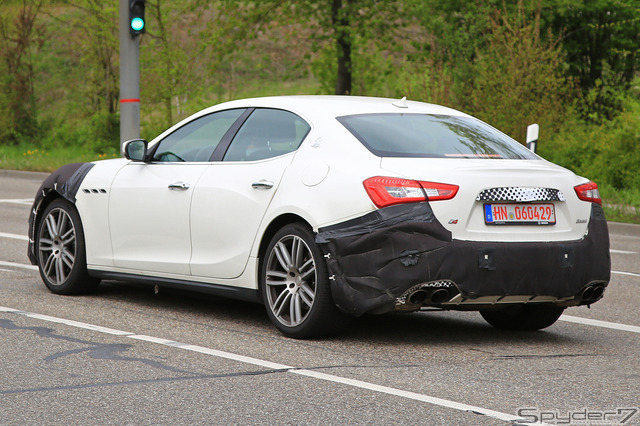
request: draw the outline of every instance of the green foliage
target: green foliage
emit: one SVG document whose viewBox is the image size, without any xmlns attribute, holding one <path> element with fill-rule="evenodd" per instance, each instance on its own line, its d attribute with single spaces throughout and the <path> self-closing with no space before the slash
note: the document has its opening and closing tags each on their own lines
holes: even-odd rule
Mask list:
<svg viewBox="0 0 640 426">
<path fill-rule="evenodd" d="M 587 101 L 580 105 L 580 111 L 586 119 L 599 123 L 612 118 L 622 109 L 619 93 L 628 89 L 640 68 L 640 4 L 636 1 L 614 0 L 546 0 L 545 5 L 545 16 L 547 16 L 547 26 L 557 34 L 562 34 L 563 49 L 567 53 L 566 64 L 569 72 L 578 82 Z"/>
<path fill-rule="evenodd" d="M 41 46 L 44 38 L 44 29 L 37 21 L 38 14 L 44 0 L 22 1 L 21 6 L 5 6 L 5 11 L 0 17 L 0 90 L 2 94 L 0 98 L 0 138 L 17 144 L 22 137 L 34 137 L 38 132 L 38 124 L 34 86 L 34 77 L 33 64 L 31 58 L 32 53 Z"/>
<path fill-rule="evenodd" d="M 640 100 L 629 98 L 624 101 L 625 109 L 616 118 L 603 124 L 595 124 L 576 121 L 569 123 L 559 132 L 549 136 L 549 140 L 542 140 L 539 145 L 541 155 L 549 160 L 566 167 L 581 175 L 593 180 L 614 190 L 638 190 L 640 186 L 640 148 Z"/>
<path fill-rule="evenodd" d="M 563 99 L 571 99 L 572 81 L 562 74 L 563 55 L 556 38 L 549 34 L 541 34 L 540 25 L 541 9 L 528 13 L 520 0 L 516 12 L 498 11 L 493 14 L 485 48 L 477 51 L 475 60 L 472 68 L 474 76 L 465 105 L 470 112 L 523 142 L 527 125 L 536 122 L 548 132 L 556 132 L 566 119 L 567 106 Z"/>
</svg>

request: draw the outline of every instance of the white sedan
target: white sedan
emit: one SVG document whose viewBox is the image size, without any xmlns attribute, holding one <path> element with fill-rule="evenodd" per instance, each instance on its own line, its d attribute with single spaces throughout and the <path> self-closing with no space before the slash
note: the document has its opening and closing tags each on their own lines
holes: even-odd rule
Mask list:
<svg viewBox="0 0 640 426">
<path fill-rule="evenodd" d="M 479 311 L 490 324 L 503 329 L 537 330 L 552 325 L 567 307 L 594 303 L 602 297 L 610 278 L 609 238 L 597 185 L 543 159 L 496 129 L 466 114 L 445 107 L 411 101 L 360 97 L 316 96 L 286 96 L 232 101 L 205 109 L 173 126 L 150 142 L 135 139 L 124 144 L 125 158 L 64 166 L 49 177 L 38 191 L 30 219 L 29 259 L 38 266 L 45 285 L 56 294 L 88 292 L 104 279 L 140 282 L 159 287 L 182 288 L 263 303 L 272 322 L 284 335 L 300 338 L 336 333 L 347 316 L 428 309 Z"/>
</svg>

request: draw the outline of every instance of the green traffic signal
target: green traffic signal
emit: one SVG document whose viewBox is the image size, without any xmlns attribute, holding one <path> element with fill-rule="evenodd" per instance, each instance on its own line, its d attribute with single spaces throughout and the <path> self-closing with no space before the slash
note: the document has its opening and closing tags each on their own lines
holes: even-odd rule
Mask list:
<svg viewBox="0 0 640 426">
<path fill-rule="evenodd" d="M 129 5 L 129 11 L 130 33 L 133 37 L 146 32 L 145 11 L 145 0 L 130 0 Z"/>
<path fill-rule="evenodd" d="M 138 31 L 138 32 L 143 29 L 144 29 L 145 25 L 144 19 L 137 17 L 131 20 L 131 27 L 134 31 Z"/>
</svg>

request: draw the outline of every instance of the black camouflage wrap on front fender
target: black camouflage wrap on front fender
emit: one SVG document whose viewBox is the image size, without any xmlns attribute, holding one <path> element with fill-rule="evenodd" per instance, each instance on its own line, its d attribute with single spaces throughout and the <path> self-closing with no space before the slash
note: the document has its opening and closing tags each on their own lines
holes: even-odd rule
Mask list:
<svg viewBox="0 0 640 426">
<path fill-rule="evenodd" d="M 509 296 L 514 295 L 551 296 L 559 298 L 576 296 L 587 284 L 594 282 L 608 283 L 610 279 L 610 262 L 608 229 L 602 208 L 593 203 L 588 232 L 584 238 L 573 241 L 551 242 L 481 242 L 453 240 L 450 233 L 436 219 L 428 202 L 398 205 L 377 210 L 362 217 L 318 230 L 317 240 L 326 255 L 332 293 L 336 305 L 342 310 L 353 315 L 390 312 L 394 309 L 396 299 L 409 289 L 418 284 L 442 280 L 453 281 L 464 298 L 475 299 L 484 296 Z"/>
<path fill-rule="evenodd" d="M 29 225 L 29 235 L 28 256 L 32 264 L 37 264 L 34 243 L 35 245 L 35 230 L 39 214 L 43 208 L 42 202 L 50 196 L 53 191 L 75 205 L 77 192 L 83 180 L 94 164 L 90 163 L 72 163 L 61 167 L 54 172 L 45 179 L 36 194 L 32 208 L 28 219 Z"/>
</svg>

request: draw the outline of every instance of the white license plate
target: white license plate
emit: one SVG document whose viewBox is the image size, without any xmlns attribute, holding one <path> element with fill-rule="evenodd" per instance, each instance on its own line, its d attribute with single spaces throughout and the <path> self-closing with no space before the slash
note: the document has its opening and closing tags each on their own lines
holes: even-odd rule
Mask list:
<svg viewBox="0 0 640 426">
<path fill-rule="evenodd" d="M 539 225 L 554 225 L 556 221 L 554 204 L 484 204 L 484 215 L 485 223 L 491 225 L 506 225 L 510 224 Z"/>
</svg>

